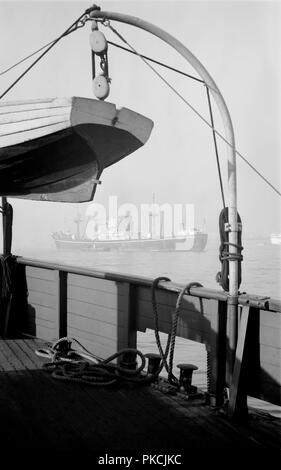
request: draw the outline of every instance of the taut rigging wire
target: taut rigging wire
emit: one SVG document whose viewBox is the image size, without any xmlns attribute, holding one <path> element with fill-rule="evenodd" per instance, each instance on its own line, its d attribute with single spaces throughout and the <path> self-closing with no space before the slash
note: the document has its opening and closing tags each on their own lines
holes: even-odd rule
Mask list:
<svg viewBox="0 0 281 470">
<path fill-rule="evenodd" d="M 205 84 L 204 80 L 201 79 L 169 65 L 142 54 L 139 55 L 149 61 L 168 69 L 189 78 L 193 80 Z M 51 44 L 56 41 L 56 38 L 41 47 L 20 60 L 1 72 L 0 71 L 0 76 L 5 74 L 14 68 L 30 58 Z M 138 55 L 137 53 L 131 50 L 111 41 L 107 41 L 107 43 L 115 47 L 135 55 Z M 68 33 L 63 35 L 65 36 L 70 33 Z"/>
<path fill-rule="evenodd" d="M 198 82 L 205 83 L 204 80 L 203 80 L 192 75 L 182 71 L 169 65 L 151 58 L 145 55 L 141 54 L 138 53 L 133 50 L 131 50 L 111 41 L 107 41 L 108 43 L 109 44 L 114 46 L 125 51 L 138 56 L 138 55 L 146 60 L 154 63 L 170 70 L 189 78 L 194 80 Z"/>
<path fill-rule="evenodd" d="M 102 23 L 104 26 L 109 28 L 123 42 L 130 48 L 132 52 L 138 56 L 160 79 L 162 81 L 193 111 L 208 127 L 212 129 L 214 135 L 218 135 L 230 148 L 234 149 L 235 153 L 265 182 L 281 197 L 281 192 L 265 177 L 234 147 L 220 132 L 216 130 L 213 124 L 208 122 L 209 121 L 191 105 L 165 78 L 149 63 L 147 59 L 136 50 L 116 29 L 111 26 L 109 20 L 103 20 Z M 209 90 L 211 88 L 204 82 L 203 82 Z"/>
<path fill-rule="evenodd" d="M 0 96 L 0 100 L 23 78 L 50 50 L 64 37 L 80 28 L 80 27 L 84 26 L 85 23 L 79 24 L 83 17 L 85 17 L 85 13 L 82 13 L 76 21 L 72 23 L 72 25 L 67 28 L 67 30 L 58 37 L 53 41 L 52 41 L 47 49 L 34 61 L 29 65 L 25 71 L 21 74 L 17 78 Z M 44 46 L 43 46 L 40 50 L 44 49 L 48 45 Z M 35 54 L 37 53 L 35 52 L 28 57 L 30 57 Z M 17 65 L 16 63 L 13 67 L 10 67 L 10 69 Z"/>
<path fill-rule="evenodd" d="M 17 66 L 24 62 L 38 53 L 45 48 L 53 43 L 57 38 L 49 42 L 33 52 L 28 55 L 22 59 L 5 69 L 1 72 L 0 71 L 0 76 L 4 75 L 5 74 L 13 69 Z"/>
</svg>

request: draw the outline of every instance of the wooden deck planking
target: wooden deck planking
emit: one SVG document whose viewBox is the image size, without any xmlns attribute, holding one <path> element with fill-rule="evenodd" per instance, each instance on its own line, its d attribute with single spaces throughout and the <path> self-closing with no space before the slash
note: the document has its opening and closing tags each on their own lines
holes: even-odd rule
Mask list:
<svg viewBox="0 0 281 470">
<path fill-rule="evenodd" d="M 79 427 L 80 420 L 78 419 L 81 414 L 81 408 L 77 413 L 75 403 L 75 396 L 67 395 L 64 401 L 64 396 L 69 389 L 68 384 L 60 383 L 59 389 L 55 389 L 50 383 L 49 376 L 45 373 L 38 374 L 30 370 L 27 366 L 23 382 L 26 386 L 23 389 L 24 395 L 28 402 L 31 402 L 30 413 L 32 415 L 40 409 L 39 417 L 39 430 L 37 421 L 35 420 L 36 433 L 39 433 L 40 441 L 36 444 L 40 447 L 50 447 L 55 440 L 57 446 L 61 449 L 71 449 L 71 445 L 77 445 L 76 441 L 73 437 L 76 433 L 80 435 L 77 437 L 78 445 L 83 445 L 82 439 L 85 432 L 85 427 Z M 17 354 L 24 355 L 25 359 L 28 358 L 28 362 L 33 362 L 34 350 L 29 346 L 33 344 L 29 341 L 19 341 L 19 346 Z M 94 419 L 90 418 L 83 423 L 89 427 L 91 423 Z M 43 342 L 38 342 L 36 347 L 41 347 Z M 40 358 L 40 369 L 42 366 L 42 361 Z M 40 430 L 43 424 L 43 434 Z M 84 415 L 87 415 L 86 410 L 84 410 Z M 19 352 L 22 348 L 23 353 Z M 85 404 L 85 399 L 82 403 Z"/>
<path fill-rule="evenodd" d="M 175 369 L 174 373 L 177 377 L 179 374 L 179 370 L 176 365 L 183 362 L 187 363 L 191 363 L 197 366 L 199 369 L 193 372 L 193 385 L 197 386 L 206 391 L 207 387 L 207 355 L 205 346 L 203 344 L 188 340 L 184 338 L 177 337 L 176 339 L 174 355 L 174 361 Z M 149 330 L 145 333 L 138 333 L 138 347 L 144 354 L 149 353 L 154 353 L 159 354 L 158 348 L 156 343 L 154 331 Z M 159 335 L 164 349 L 167 342 L 167 334 L 161 333 Z M 166 377 L 167 373 L 164 369 L 161 374 Z"/>
<path fill-rule="evenodd" d="M 10 447 L 15 453 L 22 449 L 26 451 L 63 451 L 69 453 L 74 450 L 95 455 L 104 451 L 111 452 L 126 450 L 130 452 L 162 452 L 176 451 L 182 454 L 208 451 L 217 453 L 218 458 L 223 450 L 248 451 L 252 453 L 266 451 L 271 456 L 280 448 L 280 428 L 275 424 L 279 421 L 261 414 L 253 414 L 248 425 L 235 426 L 223 416 L 201 403 L 165 395 L 150 387 L 133 388 L 129 387 L 108 388 L 104 387 L 92 387 L 75 383 L 67 383 L 55 380 L 47 373 L 41 370 L 43 360 L 35 355 L 34 350 L 43 346 L 42 341 L 30 340 L 0 340 L 0 382 L 0 407 L 1 423 L 0 434 L 2 453 Z"/>
</svg>

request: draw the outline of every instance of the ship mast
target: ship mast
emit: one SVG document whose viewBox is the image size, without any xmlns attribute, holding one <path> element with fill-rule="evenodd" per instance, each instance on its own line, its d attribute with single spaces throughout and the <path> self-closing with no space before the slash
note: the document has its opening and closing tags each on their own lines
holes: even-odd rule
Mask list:
<svg viewBox="0 0 281 470">
<path fill-rule="evenodd" d="M 219 110 L 224 124 L 225 132 L 225 139 L 230 144 L 226 147 L 228 163 L 228 222 L 229 240 L 234 254 L 233 258 L 229 259 L 229 285 L 228 308 L 228 318 L 231 334 L 228 339 L 230 350 L 234 353 L 231 362 L 233 362 L 237 339 L 237 315 L 238 293 L 238 261 L 235 256 L 237 253 L 238 227 L 237 218 L 237 190 L 236 167 L 236 154 L 234 132 L 230 114 L 223 97 L 212 77 L 203 65 L 187 47 L 167 32 L 149 22 L 136 17 L 120 13 L 102 11 L 98 8 L 90 12 L 90 17 L 94 19 L 107 20 L 112 20 L 134 26 L 146 31 L 159 38 L 176 50 L 182 56 L 186 59 L 204 81 L 215 101 Z M 234 363 L 230 363 L 230 371 Z"/>
<path fill-rule="evenodd" d="M 74 218 L 74 222 L 76 225 L 76 235 L 78 241 L 81 238 L 80 227 L 82 220 L 81 215 L 78 211 L 78 213 L 75 219 Z"/>
</svg>

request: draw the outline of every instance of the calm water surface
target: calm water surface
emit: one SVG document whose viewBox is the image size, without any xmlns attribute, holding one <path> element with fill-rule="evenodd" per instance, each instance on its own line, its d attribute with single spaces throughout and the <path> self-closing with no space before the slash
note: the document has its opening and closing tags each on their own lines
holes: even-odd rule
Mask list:
<svg viewBox="0 0 281 470">
<path fill-rule="evenodd" d="M 216 273 L 220 270 L 220 263 L 218 259 L 218 242 L 210 240 L 206 249 L 203 253 L 189 252 L 116 252 L 72 251 L 54 250 L 20 253 L 26 256 L 66 264 L 86 267 L 107 272 L 116 272 L 153 278 L 162 275 L 168 276 L 173 281 L 183 283 L 198 281 L 206 287 L 220 289 L 215 280 Z M 281 299 L 281 246 L 270 244 L 268 240 L 252 239 L 243 241 L 244 248 L 243 252 L 244 260 L 242 264 L 242 283 L 239 291 Z"/>
</svg>

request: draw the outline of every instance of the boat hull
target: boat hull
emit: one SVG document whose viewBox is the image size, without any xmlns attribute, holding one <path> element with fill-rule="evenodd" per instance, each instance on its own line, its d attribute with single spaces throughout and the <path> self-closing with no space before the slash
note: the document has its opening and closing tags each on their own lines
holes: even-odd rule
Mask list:
<svg viewBox="0 0 281 470">
<path fill-rule="evenodd" d="M 271 244 L 277 245 L 281 245 L 281 234 L 271 234 L 270 238 Z"/>
<path fill-rule="evenodd" d="M 85 251 L 92 250 L 94 247 L 94 243 L 91 241 L 84 241 L 66 240 L 62 240 L 56 239 L 58 240 L 55 240 L 56 247 L 60 250 L 74 250 Z"/>
<path fill-rule="evenodd" d="M 95 240 L 91 241 L 87 240 L 83 240 L 61 239 L 53 237 L 57 248 L 61 250 L 83 250 L 106 251 L 184 251 L 204 251 L 206 246 L 208 237 L 206 233 L 200 233 L 193 236 L 181 238 L 170 237 L 172 238 L 154 239 L 148 239 L 106 240 Z"/>
<path fill-rule="evenodd" d="M 73 97 L 62 100 L 56 99 L 6 103 L 0 106 L 0 186 L 2 195 L 34 199 L 65 202 L 84 202 L 92 200 L 97 184 L 103 169 L 117 162 L 142 146 L 149 138 L 153 125 L 151 120 L 125 108 L 117 110 L 114 104 L 85 98 Z"/>
</svg>

